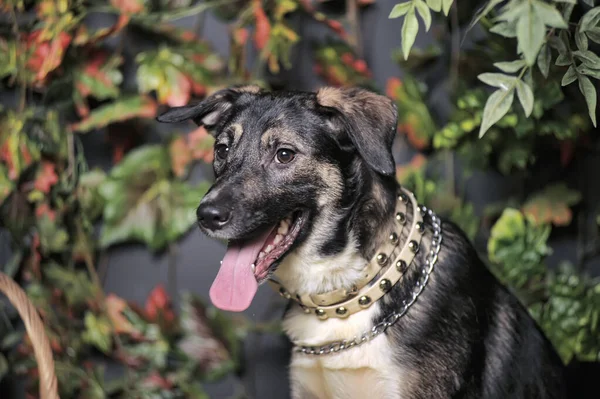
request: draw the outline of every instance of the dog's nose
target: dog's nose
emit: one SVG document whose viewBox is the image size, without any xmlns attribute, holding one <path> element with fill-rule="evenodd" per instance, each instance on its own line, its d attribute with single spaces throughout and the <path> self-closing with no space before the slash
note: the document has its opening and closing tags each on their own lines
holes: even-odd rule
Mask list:
<svg viewBox="0 0 600 399">
<path fill-rule="evenodd" d="M 205 228 L 209 230 L 217 230 L 224 227 L 229 221 L 231 213 L 228 209 L 215 205 L 207 204 L 203 204 L 198 207 L 197 212 L 197 217 L 200 224 Z"/>
</svg>

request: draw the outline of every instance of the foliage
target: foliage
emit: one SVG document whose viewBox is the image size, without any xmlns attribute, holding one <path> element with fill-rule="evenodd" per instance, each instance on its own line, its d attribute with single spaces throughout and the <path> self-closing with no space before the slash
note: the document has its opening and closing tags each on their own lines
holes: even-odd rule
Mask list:
<svg viewBox="0 0 600 399">
<path fill-rule="evenodd" d="M 277 74 L 294 66 L 292 60 L 301 37 L 295 30 L 296 15 L 322 25 L 328 32 L 312 46 L 314 71 L 325 83 L 338 86 L 360 85 L 387 94 L 399 108 L 398 132 L 401 140 L 416 152 L 411 161 L 397 167 L 398 181 L 416 193 L 418 199 L 460 226 L 474 242 L 489 240 L 483 254 L 493 272 L 519 295 L 566 361 L 599 359 L 600 334 L 598 330 L 599 282 L 580 272 L 596 250 L 597 234 L 577 247 L 592 248 L 578 254 L 576 268 L 551 269 L 552 236 L 557 233 L 573 234 L 574 220 L 597 214 L 579 188 L 564 183 L 557 172 L 548 179 L 538 179 L 540 164 L 555 165 L 561 173 L 571 169 L 573 160 L 598 141 L 595 133 L 596 81 L 600 68 L 595 48 L 600 42 L 600 9 L 587 1 L 489 0 L 473 15 L 476 4 L 439 0 L 408 0 L 385 12 L 392 18 L 405 18 L 398 26 L 400 49 L 393 54 L 403 68 L 403 78 L 389 77 L 384 91 L 376 83 L 358 39 L 358 18 L 349 6 L 344 16 L 321 11 L 330 9 L 310 0 L 261 0 L 169 1 L 112 0 L 105 5 L 95 2 L 34 0 L 4 2 L 0 7 L 0 88 L 16 99 L 14 106 L 0 110 L 0 227 L 10 233 L 11 257 L 1 269 L 22 284 L 44 320 L 55 356 L 61 397 L 206 398 L 205 383 L 241 373 L 241 343 L 249 331 L 259 328 L 245 319 L 226 316 L 191 295 L 183 295 L 180 312 L 175 310 L 163 285 L 156 286 L 142 307 L 103 290 L 101 281 L 112 246 L 138 241 L 154 253 L 169 250 L 194 225 L 194 209 L 209 185 L 204 181 L 192 183 L 188 178 L 196 164 L 211 163 L 213 139 L 202 127 L 165 136 L 157 134 L 153 120 L 160 109 L 198 100 L 220 88 L 249 81 L 266 87 L 282 83 Z M 12 309 L 0 308 L 0 378 L 13 374 L 25 375 L 29 394 L 37 389 L 37 372 L 30 341 L 24 336 Z M 468 199 L 470 178 L 475 172 L 507 175 L 523 187 L 513 198 L 499 203 L 483 214 Z M 230 53 L 226 62 L 195 30 L 174 27 L 173 20 L 197 15 L 199 27 L 206 11 L 228 26 Z M 83 135 L 104 135 L 115 164 L 105 170 L 90 167 L 82 143 Z M 439 115 L 428 80 L 441 81 L 439 71 L 431 73 L 434 63 L 450 72 L 447 86 L 454 106 L 448 118 Z M 428 49 L 413 48 L 420 24 L 438 40 Z M 97 27 L 88 22 L 101 13 L 113 17 L 107 26 Z M 128 45 L 134 35 L 149 39 L 140 52 Z M 457 48 L 459 29 L 468 33 L 469 46 Z M 114 378 L 105 373 L 105 364 L 124 371 Z M 484 34 L 479 38 L 469 36 L 476 24 Z M 372 1 L 357 1 L 362 10 Z M 439 23 L 448 16 L 450 24 Z"/>
</svg>

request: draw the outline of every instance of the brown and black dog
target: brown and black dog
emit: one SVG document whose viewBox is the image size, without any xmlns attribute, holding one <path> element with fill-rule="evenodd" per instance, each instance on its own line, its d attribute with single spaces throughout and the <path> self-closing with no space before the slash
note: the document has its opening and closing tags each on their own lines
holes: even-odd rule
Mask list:
<svg viewBox="0 0 600 399">
<path fill-rule="evenodd" d="M 197 104 L 171 109 L 157 119 L 163 122 L 180 122 L 190 119 L 207 128 L 215 137 L 214 183 L 197 210 L 200 228 L 209 236 L 229 241 L 228 249 L 209 295 L 215 305 L 225 310 L 242 311 L 250 305 L 259 284 L 274 276 L 290 292 L 312 295 L 339 289 L 350 289 L 387 236 L 393 223 L 398 189 L 391 146 L 395 136 L 397 111 L 395 105 L 387 98 L 362 89 L 323 88 L 317 92 L 268 92 L 251 85 L 221 90 Z M 463 233 L 454 225 L 444 220 L 441 252 L 428 284 L 407 314 L 384 333 L 363 345 L 321 357 L 294 352 L 290 370 L 292 398 L 411 398 L 534 399 L 566 398 L 564 368 L 553 348 L 521 304 L 490 274 Z M 431 221 L 425 220 L 426 226 L 420 249 L 402 279 L 370 307 L 344 318 L 319 319 L 292 301 L 284 317 L 284 328 L 291 341 L 317 345 L 360 335 L 400 308 L 413 291 L 431 244 Z M 406 227 L 399 236 L 406 241 Z M 408 209 L 408 217 L 418 211 Z"/>
</svg>

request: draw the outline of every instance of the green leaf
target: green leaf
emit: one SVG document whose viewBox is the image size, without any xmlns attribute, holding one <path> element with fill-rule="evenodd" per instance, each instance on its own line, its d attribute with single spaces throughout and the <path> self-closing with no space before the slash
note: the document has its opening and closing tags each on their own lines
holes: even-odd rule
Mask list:
<svg viewBox="0 0 600 399">
<path fill-rule="evenodd" d="M 5 274 L 11 278 L 15 276 L 21 266 L 21 262 L 23 258 L 23 252 L 20 250 L 16 250 L 8 261 L 4 266 L 2 270 Z"/>
<path fill-rule="evenodd" d="M 23 335 L 24 335 L 22 331 L 13 331 L 13 332 L 6 334 L 2 339 L 0 343 L 0 347 L 3 351 L 7 351 L 15 346 L 23 339 Z"/>
<path fill-rule="evenodd" d="M 548 26 L 560 29 L 566 29 L 568 25 L 563 18 L 556 8 L 552 5 L 538 0 L 532 0 L 533 7 L 536 13 L 546 26 Z"/>
<path fill-rule="evenodd" d="M 585 99 L 588 107 L 589 115 L 594 127 L 596 127 L 596 105 L 597 99 L 596 90 L 592 82 L 588 78 L 584 76 L 580 76 L 579 81 L 579 88 Z"/>
<path fill-rule="evenodd" d="M 576 69 L 579 73 L 584 75 L 589 76 L 595 79 L 600 79 L 600 70 L 595 69 L 591 69 L 584 66 L 580 66 Z"/>
<path fill-rule="evenodd" d="M 577 0 L 552 0 L 555 2 L 560 3 L 577 4 Z"/>
<path fill-rule="evenodd" d="M 103 316 L 96 317 L 91 311 L 85 313 L 84 321 L 86 329 L 82 335 L 83 341 L 94 346 L 104 353 L 109 353 L 112 345 L 111 329 L 109 320 Z"/>
<path fill-rule="evenodd" d="M 388 17 L 390 19 L 398 18 L 408 13 L 409 10 L 412 9 L 413 5 L 413 1 L 407 1 L 407 2 L 396 4 L 393 8 Z"/>
<path fill-rule="evenodd" d="M 442 7 L 442 0 L 426 0 L 426 2 L 430 9 L 436 12 L 437 12 L 441 11 Z"/>
<path fill-rule="evenodd" d="M 555 65 L 560 66 L 570 66 L 572 63 L 570 57 L 566 54 L 559 54 L 555 62 Z"/>
<path fill-rule="evenodd" d="M 507 62 L 499 62 L 492 64 L 496 67 L 504 72 L 510 73 L 514 73 L 522 69 L 526 65 L 524 61 L 520 59 L 518 60 Z"/>
<path fill-rule="evenodd" d="M 596 27 L 600 21 L 600 7 L 595 7 L 588 11 L 581 19 L 579 25 L 579 31 L 584 32 L 589 31 Z"/>
<path fill-rule="evenodd" d="M 8 169 L 4 164 L 0 164 L 0 206 L 12 192 L 14 188 L 14 184 L 9 177 L 9 173 Z"/>
<path fill-rule="evenodd" d="M 2 381 L 4 377 L 8 374 L 9 370 L 9 365 L 7 360 L 4 354 L 0 353 L 0 382 Z"/>
<path fill-rule="evenodd" d="M 506 21 L 508 22 L 515 21 L 521 18 L 526 11 L 527 8 L 529 8 L 529 1 L 511 1 L 502 8 L 502 13 L 496 18 L 500 21 Z"/>
<path fill-rule="evenodd" d="M 573 52 L 573 56 L 581 60 L 585 66 L 595 69 L 600 69 L 600 57 L 591 51 L 587 50 L 581 51 L 577 51 Z"/>
<path fill-rule="evenodd" d="M 516 77 L 498 73 L 484 73 L 479 75 L 478 74 L 478 79 L 487 84 L 493 87 L 498 87 L 507 90 L 515 84 Z"/>
<path fill-rule="evenodd" d="M 538 226 L 516 209 L 506 208 L 491 230 L 488 242 L 488 257 L 495 265 L 494 270 L 498 273 L 501 280 L 514 287 L 519 288 L 534 280 L 538 280 L 544 275 L 546 267 L 542 264 L 545 257 L 551 253 L 551 249 L 546 245 L 551 229 L 549 225 Z M 518 269 L 513 265 L 519 264 Z"/>
<path fill-rule="evenodd" d="M 508 90 L 498 90 L 490 95 L 485 105 L 482 118 L 479 134 L 480 139 L 486 133 L 488 129 L 503 117 L 507 113 L 511 106 L 514 98 L 514 91 L 512 88 Z"/>
<path fill-rule="evenodd" d="M 527 118 L 531 115 L 533 108 L 534 100 L 534 96 L 530 86 L 518 79 L 516 85 L 517 95 L 519 100 L 522 106 Z"/>
<path fill-rule="evenodd" d="M 412 6 L 405 17 L 402 29 L 402 47 L 403 55 L 405 60 L 408 58 L 410 51 L 415 41 L 418 31 L 418 22 L 415 13 L 414 7 Z"/>
<path fill-rule="evenodd" d="M 572 66 L 571 65 L 563 77 L 561 82 L 561 86 L 566 86 L 572 83 L 576 80 L 577 80 L 577 73 L 576 69 Z"/>
<path fill-rule="evenodd" d="M 195 209 L 208 188 L 207 182 L 194 187 L 177 180 L 172 180 L 169 156 L 165 147 L 158 145 L 153 145 L 139 148 L 129 153 L 111 172 L 108 178 L 98 186 L 98 191 L 105 201 L 104 212 L 104 224 L 100 241 L 101 246 L 105 247 L 130 240 L 143 242 L 154 250 L 162 249 L 169 243 L 178 239 L 194 225 L 196 219 Z"/>
<path fill-rule="evenodd" d="M 575 36 L 575 41 L 578 49 L 581 50 L 587 50 L 588 48 L 588 39 L 585 33 L 580 32 L 576 32 L 574 36 Z"/>
<path fill-rule="evenodd" d="M 429 31 L 431 24 L 431 14 L 429 9 L 427 5 L 421 0 L 415 0 L 415 5 L 416 9 L 423 21 L 425 25 L 426 31 Z"/>
<path fill-rule="evenodd" d="M 586 36 L 591 40 L 596 43 L 600 43 L 600 28 L 594 28 L 585 32 Z"/>
<path fill-rule="evenodd" d="M 490 32 L 495 33 L 504 37 L 513 38 L 517 37 L 516 27 L 517 25 L 517 20 L 509 22 L 503 22 L 496 24 L 491 28 L 490 27 Z"/>
<path fill-rule="evenodd" d="M 551 58 L 551 54 L 550 45 L 544 44 L 539 53 L 537 60 L 537 64 L 542 74 L 546 78 L 548 78 Z"/>
<path fill-rule="evenodd" d="M 466 33 L 467 33 L 485 16 L 497 5 L 501 3 L 506 0 L 490 0 L 477 11 L 468 26 L 464 34 L 466 37 Z M 440 11 L 439 9 L 434 11 Z M 430 6 L 432 9 L 434 8 Z M 441 1 L 442 0 L 436 0 Z"/>
<path fill-rule="evenodd" d="M 77 123 L 70 126 L 72 130 L 80 132 L 88 132 L 93 129 L 101 128 L 115 122 L 122 121 L 138 117 L 145 118 L 155 118 L 157 104 L 150 97 L 142 96 L 131 96 L 129 97 L 124 97 L 116 101 L 100 107 L 92 111 L 89 116 Z"/>
<path fill-rule="evenodd" d="M 542 19 L 538 15 L 533 7 L 529 6 L 525 8 L 523 16 L 520 17 L 517 23 L 517 36 L 519 48 L 524 55 L 527 65 L 532 66 L 536 60 L 539 52 L 544 42 L 545 34 L 546 30 Z"/>
<path fill-rule="evenodd" d="M 596 0 L 583 0 L 584 3 L 591 7 L 595 6 L 594 5 L 594 1 Z"/>
<path fill-rule="evenodd" d="M 454 0 L 442 0 L 442 6 L 443 12 L 445 16 L 448 16 L 449 12 Z"/>
</svg>

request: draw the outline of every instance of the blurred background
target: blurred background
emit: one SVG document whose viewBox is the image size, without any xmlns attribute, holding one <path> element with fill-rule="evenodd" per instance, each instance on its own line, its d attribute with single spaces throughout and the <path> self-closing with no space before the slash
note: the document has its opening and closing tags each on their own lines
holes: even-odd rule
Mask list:
<svg viewBox="0 0 600 399">
<path fill-rule="evenodd" d="M 399 107 L 398 135 L 394 145 L 399 181 L 417 194 L 418 200 L 462 226 L 491 270 L 524 302 L 562 356 L 578 372 L 600 360 L 600 251 L 600 145 L 596 128 L 596 80 L 599 76 L 600 9 L 590 0 L 547 3 L 543 1 L 411 0 L 404 2 L 385 0 L 113 0 L 109 2 L 76 0 L 1 0 L 0 11 L 0 270 L 19 283 L 40 312 L 54 353 L 61 398 L 288 398 L 287 365 L 290 347 L 278 326 L 286 302 L 268 288 L 262 286 L 250 309 L 242 314 L 219 313 L 208 303 L 208 291 L 225 250 L 223 243 L 207 239 L 195 228 L 195 209 L 212 180 L 212 137 L 193 124 L 159 125 L 153 118 L 171 106 L 185 105 L 231 84 L 255 83 L 270 89 L 315 90 L 324 85 L 366 87 L 391 97 Z M 38 397 L 38 374 L 30 342 L 13 307 L 3 296 L 0 301 L 0 397 L 7 398 Z M 528 34 L 516 25 L 533 27 Z"/>
</svg>

